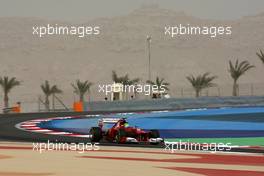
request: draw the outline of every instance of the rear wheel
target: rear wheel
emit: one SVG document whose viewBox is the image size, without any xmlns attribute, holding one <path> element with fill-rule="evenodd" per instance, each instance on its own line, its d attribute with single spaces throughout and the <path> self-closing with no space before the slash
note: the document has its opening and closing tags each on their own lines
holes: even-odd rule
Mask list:
<svg viewBox="0 0 264 176">
<path fill-rule="evenodd" d="M 159 131 L 157 130 L 150 130 L 150 138 L 159 138 L 160 136 Z"/>
<path fill-rule="evenodd" d="M 91 141 L 94 142 L 99 142 L 100 141 L 102 137 L 102 133 L 101 128 L 97 127 L 93 127 L 90 129 L 90 133 L 92 136 Z"/>
</svg>

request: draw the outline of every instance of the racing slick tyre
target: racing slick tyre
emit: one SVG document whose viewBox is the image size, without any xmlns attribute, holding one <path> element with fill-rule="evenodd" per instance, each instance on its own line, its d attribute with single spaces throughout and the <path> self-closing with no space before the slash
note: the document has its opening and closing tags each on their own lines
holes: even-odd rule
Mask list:
<svg viewBox="0 0 264 176">
<path fill-rule="evenodd" d="M 90 134 L 92 135 L 91 142 L 99 142 L 101 140 L 102 136 L 102 132 L 100 127 L 92 127 L 90 130 Z"/>
<path fill-rule="evenodd" d="M 125 143 L 126 141 L 126 131 L 124 129 L 120 129 L 117 131 L 116 138 L 116 142 L 119 143 Z"/>
<path fill-rule="evenodd" d="M 159 138 L 160 136 L 159 131 L 157 130 L 150 130 L 150 138 Z"/>
</svg>

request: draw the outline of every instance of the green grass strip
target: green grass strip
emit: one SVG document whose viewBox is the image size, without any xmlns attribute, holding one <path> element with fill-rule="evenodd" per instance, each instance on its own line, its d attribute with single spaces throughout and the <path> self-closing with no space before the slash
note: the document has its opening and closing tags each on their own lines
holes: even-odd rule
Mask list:
<svg viewBox="0 0 264 176">
<path fill-rule="evenodd" d="M 174 142 L 179 142 L 180 140 L 183 142 L 187 142 L 204 143 L 222 143 L 226 144 L 227 143 L 231 143 L 231 145 L 248 146 L 264 146 L 264 137 L 243 137 L 239 138 L 171 138 L 165 139 L 165 141 Z"/>
</svg>

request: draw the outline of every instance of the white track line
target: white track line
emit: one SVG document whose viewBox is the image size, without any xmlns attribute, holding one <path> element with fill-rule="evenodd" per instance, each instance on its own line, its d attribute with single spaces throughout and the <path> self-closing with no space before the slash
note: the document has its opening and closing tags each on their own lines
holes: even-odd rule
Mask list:
<svg viewBox="0 0 264 176">
<path fill-rule="evenodd" d="M 56 131 L 48 129 L 45 129 L 38 126 L 39 123 L 46 122 L 54 120 L 60 120 L 76 118 L 79 116 L 75 116 L 71 117 L 67 116 L 68 117 L 57 117 L 45 119 L 39 119 L 31 120 L 19 123 L 15 127 L 21 130 L 32 132 L 41 133 L 51 135 L 67 136 L 72 137 L 90 138 L 91 136 L 92 135 L 87 135 L 75 133 L 62 131 Z"/>
</svg>

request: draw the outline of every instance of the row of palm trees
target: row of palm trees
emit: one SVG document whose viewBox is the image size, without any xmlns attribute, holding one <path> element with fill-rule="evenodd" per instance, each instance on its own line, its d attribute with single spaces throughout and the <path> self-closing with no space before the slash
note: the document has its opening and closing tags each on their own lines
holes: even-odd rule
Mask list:
<svg viewBox="0 0 264 176">
<path fill-rule="evenodd" d="M 233 64 L 230 60 L 229 63 L 229 70 L 228 70 L 233 80 L 233 84 L 232 95 L 234 96 L 238 96 L 239 92 L 239 86 L 238 82 L 239 78 L 252 68 L 256 67 L 255 66 L 250 64 L 248 61 L 244 61 L 240 62 L 237 60 Z M 216 76 L 210 76 L 210 73 L 208 72 L 201 75 L 199 75 L 196 77 L 192 76 L 194 75 L 188 76 L 186 77 L 187 79 L 191 84 L 195 91 L 196 98 L 197 97 L 199 97 L 202 90 L 206 88 L 212 87 L 216 85 L 216 84 L 212 82 L 218 77 Z"/>
<path fill-rule="evenodd" d="M 46 80 L 44 84 L 41 85 L 41 88 L 45 96 L 45 102 L 44 102 L 46 110 L 50 110 L 50 100 L 49 102 L 50 96 L 55 96 L 57 94 L 61 94 L 63 91 L 56 86 L 58 85 L 50 85 L 49 81 Z M 84 102 L 84 98 L 85 94 L 90 92 L 90 89 L 93 84 L 93 83 L 90 82 L 86 80 L 87 81 L 83 81 L 83 82 L 78 79 L 78 80 L 74 81 L 76 82 L 71 84 L 74 90 L 74 93 L 78 95 L 79 97 L 79 101 Z"/>
<path fill-rule="evenodd" d="M 233 87 L 232 96 L 238 96 L 239 88 L 238 79 L 243 75 L 249 70 L 255 66 L 250 64 L 248 61 L 244 61 L 240 62 L 237 60 L 233 63 L 229 60 L 229 72 L 233 80 Z M 196 76 L 191 75 L 186 77 L 186 78 L 191 84 L 195 92 L 196 97 L 200 96 L 202 90 L 216 85 L 213 81 L 218 77 L 216 76 L 211 76 L 209 72 Z M 4 95 L 4 106 L 5 108 L 9 107 L 9 94 L 11 90 L 15 87 L 19 86 L 22 83 L 14 77 L 10 78 L 6 76 L 4 77 L 0 77 L 0 85 L 3 91 Z M 48 111 L 50 108 L 50 96 L 62 93 L 62 90 L 57 87 L 57 85 L 50 85 L 49 81 L 45 81 L 41 86 L 41 90 L 42 90 L 45 96 L 45 106 Z M 79 96 L 79 100 L 83 103 L 85 94 L 90 92 L 90 89 L 93 84 L 87 80 L 85 81 L 76 80 L 75 83 L 71 84 L 73 88 L 75 93 Z M 122 76 L 118 76 L 116 72 L 112 70 L 112 80 L 117 83 L 120 83 L 124 85 L 136 85 L 140 82 L 140 78 L 130 79 L 128 74 Z M 163 78 L 156 77 L 154 81 L 148 80 L 145 82 L 152 85 L 156 85 L 159 89 L 162 85 L 166 90 L 170 90 L 168 89 L 169 83 Z M 264 63 L 264 54 L 260 49 L 260 53 L 256 53 L 260 60 Z"/>
<path fill-rule="evenodd" d="M 117 71 L 112 71 L 112 80 L 116 83 L 120 83 L 124 85 L 137 85 L 140 81 L 141 79 L 140 78 L 136 78 L 130 79 L 127 73 L 125 76 L 121 76 L 119 77 L 116 72 Z M 145 82 L 151 85 L 156 85 L 158 88 L 158 90 L 162 90 L 160 88 L 163 84 L 164 88 L 164 89 L 169 90 L 168 85 L 169 87 L 169 83 L 165 82 L 165 79 L 163 78 L 156 77 L 156 79 L 154 81 L 150 80 L 148 80 Z"/>
<path fill-rule="evenodd" d="M 252 68 L 256 67 L 255 66 L 250 64 L 248 61 L 244 61 L 240 62 L 237 59 L 233 64 L 230 60 L 229 63 L 229 70 L 228 70 L 233 80 L 233 84 L 232 95 L 234 96 L 238 96 L 239 92 L 239 88 L 238 79 L 243 75 L 249 70 Z M 216 84 L 212 82 L 218 77 L 216 76 L 210 76 L 210 73 L 208 72 L 205 73 L 196 77 L 192 76 L 194 75 L 188 76 L 186 77 L 187 79 L 191 84 L 195 91 L 196 98 L 197 97 L 199 97 L 203 89 L 211 87 L 216 86 Z"/>
<path fill-rule="evenodd" d="M 238 96 L 239 92 L 239 86 L 238 82 L 239 78 L 243 75 L 249 70 L 255 67 L 256 66 L 252 65 L 247 61 L 246 60 L 241 62 L 237 59 L 234 63 L 230 61 L 229 62 L 229 68 L 228 70 L 233 80 L 233 84 L 232 95 L 234 96 Z M 206 73 L 198 75 L 199 76 L 190 75 L 185 78 L 189 81 L 195 92 L 195 96 L 198 97 L 201 95 L 201 91 L 206 88 L 212 87 L 217 85 L 216 84 L 212 82 L 218 77 L 214 75 L 212 77 L 209 72 L 206 72 Z M 112 74 L 112 78 L 114 82 L 120 83 L 124 85 L 137 85 L 140 80 L 139 78 L 131 79 L 130 81 L 128 74 L 124 76 L 118 77 L 115 71 L 113 71 Z M 155 81 L 149 80 L 145 82 L 151 85 L 156 85 L 159 89 L 158 88 L 159 92 L 162 85 L 166 90 L 169 90 L 168 85 L 169 87 L 169 83 L 165 82 L 165 79 L 163 78 L 156 77 Z M 257 55 L 263 63 L 264 65 L 264 54 L 260 49 L 260 53 L 256 53 Z"/>
<path fill-rule="evenodd" d="M 239 78 L 243 75 L 249 70 L 255 67 L 256 66 L 252 65 L 247 61 L 238 62 L 238 58 L 233 64 L 230 60 L 229 63 L 229 70 L 228 70 L 233 80 L 233 84 L 232 95 L 234 96 L 238 96 L 239 92 L 239 86 L 238 82 Z M 212 82 L 218 77 L 216 76 L 210 76 L 210 74 L 211 73 L 207 72 L 205 74 L 199 75 L 195 77 L 193 75 L 185 77 L 187 78 L 187 79 L 191 84 L 195 91 L 196 98 L 197 97 L 199 97 L 202 90 L 206 88 L 212 87 L 216 85 L 216 84 Z M 255 54 L 258 56 L 258 57 L 262 62 L 264 65 L 264 54 L 261 49 L 260 52 Z"/>
<path fill-rule="evenodd" d="M 22 83 L 19 81 L 14 77 L 10 78 L 6 76 L 4 77 L 0 77 L 0 85 L 3 91 L 4 95 L 4 107 L 7 108 L 9 107 L 9 94 L 12 89 L 20 85 Z M 61 94 L 63 91 L 56 86 L 58 85 L 50 85 L 49 81 L 46 80 L 40 87 L 45 96 L 45 100 L 44 102 L 46 110 L 49 110 L 50 108 L 50 102 L 49 100 L 51 95 Z M 84 102 L 84 95 L 88 92 L 90 92 L 90 88 L 92 85 L 92 83 L 88 81 L 85 81 L 83 82 L 79 80 L 76 80 L 76 82 L 71 84 L 74 89 L 74 93 L 75 93 L 80 96 L 79 97 L 80 101 Z"/>
</svg>

